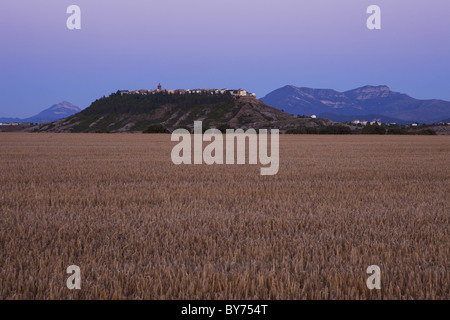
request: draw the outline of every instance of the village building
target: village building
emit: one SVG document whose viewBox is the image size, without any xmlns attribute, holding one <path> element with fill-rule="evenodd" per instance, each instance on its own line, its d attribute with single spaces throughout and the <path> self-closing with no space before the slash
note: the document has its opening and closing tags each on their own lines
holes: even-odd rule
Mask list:
<svg viewBox="0 0 450 320">
<path fill-rule="evenodd" d="M 233 90 L 229 89 L 208 89 L 210 88 L 204 89 L 177 89 L 173 90 L 173 89 L 169 90 L 163 89 L 161 84 L 159 83 L 156 90 L 152 90 L 142 89 L 133 91 L 125 90 L 119 90 L 119 93 L 121 96 L 129 94 L 134 94 L 145 95 L 159 93 L 163 92 L 169 94 L 212 94 L 210 95 L 226 94 L 227 93 L 233 96 L 243 97 L 247 96 L 256 97 L 256 93 L 251 93 L 246 90 L 242 89 Z"/>
</svg>

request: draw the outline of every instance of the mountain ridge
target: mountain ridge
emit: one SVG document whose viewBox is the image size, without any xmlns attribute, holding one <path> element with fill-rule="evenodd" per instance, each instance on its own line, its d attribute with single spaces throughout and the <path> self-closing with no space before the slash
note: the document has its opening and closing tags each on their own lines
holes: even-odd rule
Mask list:
<svg viewBox="0 0 450 320">
<path fill-rule="evenodd" d="M 291 85 L 287 85 L 269 93 L 261 99 L 264 103 L 278 108 L 295 115 L 312 114 L 329 117 L 332 121 L 338 121 L 344 117 L 358 117 L 353 120 L 371 116 L 378 118 L 388 118 L 399 123 L 410 123 L 414 122 L 431 123 L 438 122 L 450 116 L 450 102 L 442 100 L 436 99 L 423 100 L 415 99 L 403 93 L 391 91 L 389 87 L 385 85 L 374 86 L 368 85 L 362 87 L 341 92 L 331 89 L 316 89 L 305 87 L 298 87 Z M 366 120 L 375 120 L 373 119 L 363 119 Z"/>
<path fill-rule="evenodd" d="M 81 111 L 81 109 L 71 103 L 66 101 L 62 101 L 61 103 L 55 104 L 50 107 L 31 117 L 25 118 L 7 118 L 9 117 L 0 118 L 0 122 L 7 122 L 30 123 L 42 123 L 56 121 L 68 117 Z"/>
</svg>

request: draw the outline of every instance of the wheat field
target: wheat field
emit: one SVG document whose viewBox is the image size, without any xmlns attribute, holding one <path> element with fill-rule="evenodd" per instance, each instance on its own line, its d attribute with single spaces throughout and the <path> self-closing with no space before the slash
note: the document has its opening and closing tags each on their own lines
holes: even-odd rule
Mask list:
<svg viewBox="0 0 450 320">
<path fill-rule="evenodd" d="M 344 136 L 280 135 L 280 169 L 276 176 L 260 176 L 260 165 L 173 165 L 170 156 L 174 144 L 167 135 L 112 134 L 46 134 L 2 133 L 0 137 L 0 299 L 373 299 L 450 299 L 449 267 L 450 165 L 450 136 Z M 381 269 L 381 289 L 371 291 L 366 286 L 366 268 L 377 264 Z M 77 264 L 81 269 L 81 290 L 68 290 L 66 268 Z"/>
</svg>

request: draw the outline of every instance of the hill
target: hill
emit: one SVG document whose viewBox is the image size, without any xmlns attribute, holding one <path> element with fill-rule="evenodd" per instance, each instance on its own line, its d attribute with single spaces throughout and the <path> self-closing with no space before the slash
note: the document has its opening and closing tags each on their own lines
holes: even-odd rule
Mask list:
<svg viewBox="0 0 450 320">
<path fill-rule="evenodd" d="M 7 123 L 7 122 L 30 123 L 42 123 L 56 121 L 60 119 L 68 117 L 81 111 L 81 109 L 67 101 L 63 101 L 63 102 L 56 104 L 34 116 L 27 118 L 23 119 L 17 118 L 0 118 L 0 122 Z"/>
<path fill-rule="evenodd" d="M 365 120 L 380 120 L 384 122 L 410 123 L 414 122 L 429 123 L 439 122 L 450 116 L 450 102 L 441 100 L 421 100 L 415 99 L 405 94 L 391 91 L 388 86 L 367 86 L 344 92 L 340 92 L 329 89 L 316 89 L 292 86 L 288 85 L 272 92 L 261 99 L 264 103 L 284 110 L 289 113 L 302 115 L 314 114 L 328 118 L 334 121 L 351 121 L 356 119 Z"/>
<path fill-rule="evenodd" d="M 60 132 L 139 132 L 145 130 L 150 124 L 161 124 L 170 130 L 182 127 L 192 127 L 195 120 L 203 120 L 203 127 L 216 127 L 223 124 L 236 128 L 284 128 L 295 127 L 303 125 L 318 126 L 329 123 L 325 120 L 315 119 L 298 119 L 291 115 L 267 105 L 251 96 L 240 97 L 227 94 L 194 93 L 190 94 L 170 94 L 163 92 L 152 94 L 130 94 L 122 95 L 119 91 L 111 95 L 97 100 L 84 110 L 65 119 L 33 128 L 33 131 Z"/>
</svg>

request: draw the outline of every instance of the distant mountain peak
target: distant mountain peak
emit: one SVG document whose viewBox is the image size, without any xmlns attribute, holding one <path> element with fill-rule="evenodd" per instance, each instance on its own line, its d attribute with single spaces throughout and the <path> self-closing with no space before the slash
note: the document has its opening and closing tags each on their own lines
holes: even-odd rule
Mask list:
<svg viewBox="0 0 450 320">
<path fill-rule="evenodd" d="M 76 111 L 78 112 L 82 110 L 81 109 L 69 102 L 65 101 L 59 103 L 54 105 L 48 109 L 46 110 L 59 109 L 66 109 Z"/>
<path fill-rule="evenodd" d="M 42 123 L 56 121 L 68 117 L 77 113 L 81 111 L 81 109 L 71 103 L 67 101 L 63 101 L 48 108 L 36 115 L 28 118 L 22 119 L 13 119 L 12 121 L 16 122 L 29 123 Z M 0 119 L 0 122 L 4 122 L 5 120 Z"/>
<path fill-rule="evenodd" d="M 39 123 L 55 121 L 64 118 L 68 117 L 81 111 L 81 109 L 69 102 L 63 100 L 63 102 L 56 104 L 45 110 L 41 112 L 37 115 L 31 118 L 27 119 L 30 122 L 37 122 Z M 33 120 L 34 121 L 30 121 L 30 119 Z"/>
<path fill-rule="evenodd" d="M 344 93 L 359 92 L 392 92 L 390 88 L 388 86 L 384 85 L 372 86 L 374 85 L 369 85 L 365 86 L 350 90 L 344 92 Z"/>
<path fill-rule="evenodd" d="M 356 89 L 353 90 L 375 90 L 386 91 L 390 91 L 390 88 L 386 85 L 379 85 L 375 86 L 371 85 L 367 85 Z"/>
<path fill-rule="evenodd" d="M 358 88 L 348 91 L 347 91 L 343 93 L 352 96 L 352 98 L 356 98 L 358 100 L 365 100 L 377 98 L 384 98 L 390 96 L 391 94 L 395 94 L 395 93 L 391 91 L 389 87 L 385 85 L 381 85 L 377 86 L 368 85 L 363 87 Z"/>
</svg>

